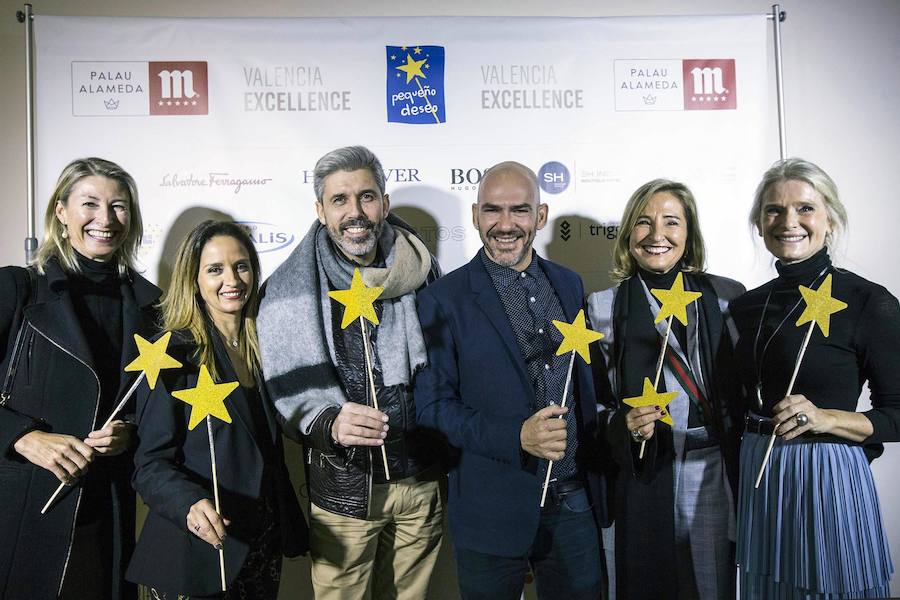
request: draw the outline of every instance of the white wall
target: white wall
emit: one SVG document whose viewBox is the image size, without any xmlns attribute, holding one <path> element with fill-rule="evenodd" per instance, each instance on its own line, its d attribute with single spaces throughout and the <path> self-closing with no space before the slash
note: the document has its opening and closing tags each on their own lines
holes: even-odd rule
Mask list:
<svg viewBox="0 0 900 600">
<path fill-rule="evenodd" d="M 836 179 L 850 215 L 850 234 L 844 266 L 884 285 L 896 295 L 900 295 L 900 271 L 893 252 L 888 253 L 900 214 L 895 188 L 887 182 L 900 162 L 900 124 L 895 107 L 900 94 L 900 2 L 893 0 L 784 0 L 781 7 L 789 14 L 783 28 L 784 72 L 786 91 L 788 152 L 817 162 Z M 761 0 L 696 0 L 674 3 L 664 0 L 625 1 L 523 0 L 512 2 L 465 0 L 444 3 L 432 0 L 372 2 L 368 0 L 328 1 L 258 0 L 252 4 L 238 0 L 173 0 L 105 2 L 101 0 L 33 0 L 35 13 L 48 15 L 173 16 L 376 16 L 454 15 L 593 16 L 752 13 L 770 12 L 771 3 Z M 24 31 L 13 15 L 22 5 L 10 0 L 0 0 L 0 176 L 4 182 L 0 196 L 0 264 L 22 264 L 25 232 L 25 172 Z M 873 466 L 894 553 L 900 553 L 900 488 L 895 478 L 900 469 L 900 445 L 892 445 Z M 443 571 L 436 584 L 435 597 L 454 598 L 451 563 L 443 563 Z M 306 585 L 297 582 L 302 566 L 295 563 L 290 566 L 290 588 Z M 736 243 L 753 243 L 746 231 L 735 232 Z M 893 593 L 900 596 L 900 577 L 894 577 Z M 772 134 L 772 159 L 777 158 L 777 142 Z M 745 205 L 735 206 L 735 211 L 746 212 L 750 198 Z"/>
</svg>

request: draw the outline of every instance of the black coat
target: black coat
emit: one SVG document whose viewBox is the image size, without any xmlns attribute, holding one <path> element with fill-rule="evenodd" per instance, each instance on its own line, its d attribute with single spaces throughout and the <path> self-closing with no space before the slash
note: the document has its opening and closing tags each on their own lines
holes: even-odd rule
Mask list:
<svg viewBox="0 0 900 600">
<path fill-rule="evenodd" d="M 14 442 L 34 428 L 83 438 L 107 416 L 97 414 L 100 396 L 100 385 L 89 347 L 75 313 L 68 288 L 67 277 L 54 259 L 47 263 L 44 276 L 36 276 L 33 290 L 26 269 L 15 267 L 0 268 L 0 376 L 5 377 L 20 325 L 24 323 L 22 352 L 8 404 L 0 407 L 0 598 L 34 600 L 57 597 L 66 568 L 82 491 L 80 484 L 65 489 L 45 516 L 39 511 L 58 486 L 59 481 L 51 472 L 29 463 L 13 450 Z M 114 457 L 98 457 L 112 466 L 113 526 L 119 536 L 114 548 L 112 570 L 115 580 L 113 599 L 134 598 L 137 590 L 124 582 L 124 569 L 134 544 L 135 497 L 129 483 L 132 467 L 131 456 L 127 453 Z M 137 355 L 133 334 L 149 335 L 156 315 L 153 307 L 161 292 L 141 276 L 132 273 L 121 285 L 123 324 L 122 367 Z M 123 373 L 119 394 L 132 383 L 137 373 Z"/>
<path fill-rule="evenodd" d="M 218 551 L 187 529 L 186 518 L 191 506 L 203 498 L 213 501 L 211 461 L 206 423 L 202 422 L 192 430 L 188 430 L 191 406 L 171 396 L 170 392 L 196 387 L 199 369 L 193 356 L 195 346 L 186 333 L 175 332 L 170 340 L 168 353 L 183 364 L 183 368 L 162 371 L 154 391 L 143 384 L 138 393 L 138 445 L 135 455 L 134 487 L 150 509 L 127 573 L 127 580 L 192 596 L 213 595 L 221 591 Z M 281 434 L 274 416 L 274 408 L 266 395 L 261 381 L 257 381 L 268 424 L 265 439 L 254 439 L 252 417 L 244 390 L 239 385 L 225 400 L 232 424 L 212 418 L 222 515 L 231 520 L 224 546 L 226 579 L 229 583 L 237 576 L 246 558 L 256 516 L 256 500 L 260 497 L 264 463 L 261 445 L 268 445 L 274 452 L 276 464 L 270 466 L 276 497 L 274 501 L 284 556 L 296 556 L 308 551 L 308 530 L 284 464 Z M 214 336 L 216 366 L 222 382 L 236 381 L 237 377 L 219 338 Z"/>
</svg>

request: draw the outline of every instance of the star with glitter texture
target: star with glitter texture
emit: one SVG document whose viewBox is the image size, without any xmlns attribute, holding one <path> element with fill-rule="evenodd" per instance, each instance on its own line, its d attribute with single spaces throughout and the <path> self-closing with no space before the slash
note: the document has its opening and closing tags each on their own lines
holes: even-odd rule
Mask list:
<svg viewBox="0 0 900 600">
<path fill-rule="evenodd" d="M 580 310 L 571 324 L 563 321 L 552 320 L 552 323 L 560 332 L 564 337 L 556 353 L 557 356 L 574 351 L 588 364 L 591 362 L 589 350 L 590 344 L 603 338 L 604 334 L 591 330 L 586 326 L 584 310 Z"/>
<path fill-rule="evenodd" d="M 227 423 L 232 423 L 232 419 L 224 403 L 225 398 L 239 385 L 238 381 L 219 384 L 215 384 L 205 364 L 201 365 L 197 383 L 194 388 L 171 392 L 172 396 L 190 405 L 191 410 L 188 428 L 192 430 L 209 415 L 217 418 Z"/>
<path fill-rule="evenodd" d="M 643 383 L 643 388 L 641 396 L 623 399 L 623 403 L 634 408 L 646 406 L 658 406 L 664 410 L 672 400 L 678 396 L 678 392 L 657 392 L 649 378 L 645 377 Z M 674 423 L 668 410 L 667 414 L 659 420 L 668 424 L 674 427 Z"/>
<path fill-rule="evenodd" d="M 139 335 L 134 333 L 134 338 L 140 355 L 123 368 L 126 372 L 143 371 L 150 389 L 154 389 L 161 370 L 181 367 L 182 363 L 167 354 L 167 348 L 172 332 L 166 332 L 154 342 L 150 342 Z"/>
<path fill-rule="evenodd" d="M 672 287 L 668 290 L 664 289 L 651 289 L 651 294 L 657 298 L 662 304 L 658 314 L 654 322 L 658 323 L 673 315 L 685 326 L 688 324 L 687 311 L 687 306 L 698 299 L 702 296 L 701 292 L 686 291 L 684 288 L 683 275 L 680 271 L 676 277 Z"/>
<path fill-rule="evenodd" d="M 830 321 L 831 315 L 847 308 L 848 304 L 831 296 L 832 286 L 832 275 L 830 272 L 816 291 L 803 285 L 799 286 L 799 290 L 807 305 L 796 323 L 798 327 L 813 320 L 817 324 L 825 337 L 829 337 Z"/>
<path fill-rule="evenodd" d="M 329 297 L 345 306 L 341 327 L 343 329 L 359 318 L 364 318 L 377 326 L 379 322 L 373 303 L 384 291 L 384 287 L 367 287 L 364 283 L 359 269 L 355 267 L 350 289 L 344 290 L 339 290 L 328 292 Z"/>
</svg>

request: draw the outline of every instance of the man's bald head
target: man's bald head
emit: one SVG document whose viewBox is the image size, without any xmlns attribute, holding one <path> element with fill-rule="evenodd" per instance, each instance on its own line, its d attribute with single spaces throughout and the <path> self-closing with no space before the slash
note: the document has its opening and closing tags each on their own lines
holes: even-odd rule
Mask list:
<svg viewBox="0 0 900 600">
<path fill-rule="evenodd" d="M 532 261 L 532 245 L 537 231 L 544 227 L 547 221 L 547 204 L 540 204 L 540 193 L 537 177 L 531 169 L 518 162 L 506 161 L 492 167 L 486 171 L 480 182 L 477 201 L 473 206 L 473 221 L 489 258 L 496 263 L 520 271 L 524 270 Z"/>
<path fill-rule="evenodd" d="M 492 179 L 497 178 L 509 181 L 521 180 L 526 181 L 528 185 L 532 190 L 535 203 L 539 203 L 540 193 L 539 183 L 537 176 L 533 170 L 521 163 L 514 161 L 504 161 L 493 166 L 486 170 L 480 181 L 478 192 L 477 201 L 481 202 L 483 189 L 490 185 Z"/>
</svg>

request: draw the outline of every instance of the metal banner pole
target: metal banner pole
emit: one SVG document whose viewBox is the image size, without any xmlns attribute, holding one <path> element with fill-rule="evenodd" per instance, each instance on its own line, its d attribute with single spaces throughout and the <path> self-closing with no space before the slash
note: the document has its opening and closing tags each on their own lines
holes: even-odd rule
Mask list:
<svg viewBox="0 0 900 600">
<path fill-rule="evenodd" d="M 781 41 L 781 32 L 780 25 L 786 18 L 786 13 L 780 10 L 780 4 L 773 4 L 772 11 L 768 16 L 773 22 L 775 62 L 776 87 L 778 120 L 780 158 L 785 159 L 787 155 L 784 98 Z"/>
<path fill-rule="evenodd" d="M 34 134 L 34 81 L 33 30 L 33 13 L 31 4 L 24 4 L 24 11 L 17 11 L 18 22 L 23 22 L 25 26 L 26 91 L 26 193 L 27 235 L 24 244 L 26 263 L 30 263 L 34 256 L 38 245 L 35 235 L 35 185 Z"/>
</svg>

